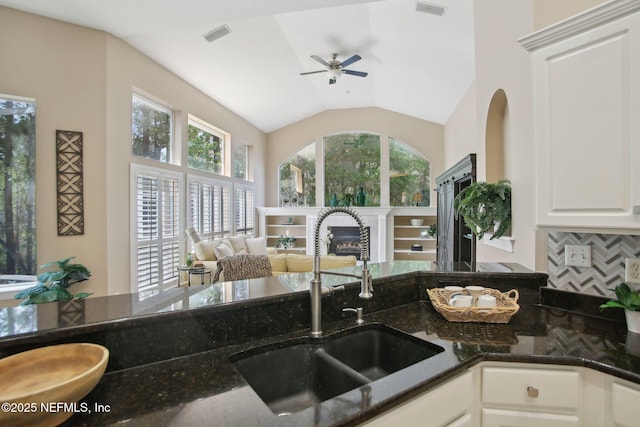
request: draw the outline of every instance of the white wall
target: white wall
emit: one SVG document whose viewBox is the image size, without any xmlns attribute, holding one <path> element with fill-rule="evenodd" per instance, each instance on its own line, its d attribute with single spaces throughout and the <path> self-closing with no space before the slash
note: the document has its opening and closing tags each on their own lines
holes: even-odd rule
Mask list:
<svg viewBox="0 0 640 427">
<path fill-rule="evenodd" d="M 232 134 L 232 138 L 252 146 L 257 161 L 255 165 L 256 205 L 263 204 L 265 173 L 262 160 L 265 156 L 266 135 L 253 126 L 121 41 L 102 32 L 0 7 L 0 38 L 6 42 L 0 44 L 0 56 L 4 64 L 0 76 L 0 94 L 36 98 L 37 214 L 37 259 L 39 264 L 71 256 L 88 267 L 93 275 L 91 279 L 74 287 L 73 292 L 88 291 L 97 295 L 130 292 L 130 209 L 129 176 L 131 133 L 131 95 L 134 87 L 153 95 L 176 111 L 178 136 L 185 139 L 187 114 L 192 113 Z M 85 235 L 57 237 L 55 170 L 55 129 L 80 131 L 84 132 L 84 160 Z"/>
</svg>

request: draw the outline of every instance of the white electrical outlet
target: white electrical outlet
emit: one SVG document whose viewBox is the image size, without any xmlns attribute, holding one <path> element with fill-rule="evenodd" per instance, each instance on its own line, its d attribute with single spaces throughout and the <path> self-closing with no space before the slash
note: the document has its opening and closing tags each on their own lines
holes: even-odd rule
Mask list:
<svg viewBox="0 0 640 427">
<path fill-rule="evenodd" d="M 626 258 L 625 261 L 625 281 L 628 285 L 629 283 L 636 284 L 640 284 L 640 259 Z"/>
<path fill-rule="evenodd" d="M 591 267 L 591 249 L 590 245 L 565 245 L 565 264 L 568 266 Z"/>
</svg>

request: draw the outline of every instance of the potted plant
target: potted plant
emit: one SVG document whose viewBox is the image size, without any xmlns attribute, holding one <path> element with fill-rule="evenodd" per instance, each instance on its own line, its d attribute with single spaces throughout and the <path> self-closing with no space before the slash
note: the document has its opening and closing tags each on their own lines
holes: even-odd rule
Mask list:
<svg viewBox="0 0 640 427">
<path fill-rule="evenodd" d="M 627 329 L 631 332 L 640 333 L 640 295 L 638 292 L 631 290 L 629 286 L 625 283 L 622 283 L 616 287 L 614 291 L 617 298 L 616 300 L 611 300 L 599 306 L 601 309 L 610 308 L 623 308 L 625 312 L 625 316 L 627 323 Z"/>
<path fill-rule="evenodd" d="M 454 207 L 456 219 L 462 214 L 465 223 L 481 240 L 486 232 L 494 233 L 490 239 L 495 239 L 504 235 L 511 228 L 511 186 L 509 181 L 505 179 L 496 183 L 476 182 L 463 189 L 454 199 Z"/>
<path fill-rule="evenodd" d="M 286 250 L 287 249 L 295 246 L 296 238 L 295 236 L 280 236 L 280 238 L 276 240 L 275 244 L 276 248 L 281 248 Z"/>
<path fill-rule="evenodd" d="M 428 236 L 432 238 L 436 238 L 437 236 L 437 223 L 436 225 L 435 223 L 428 226 L 427 231 Z"/>
<path fill-rule="evenodd" d="M 71 257 L 61 260 L 47 263 L 40 266 L 40 268 L 47 268 L 55 265 L 59 269 L 55 271 L 48 271 L 43 273 L 38 276 L 38 283 L 34 286 L 24 290 L 15 295 L 15 299 L 25 299 L 20 305 L 25 305 L 43 303 L 57 301 L 68 301 L 75 298 L 82 299 L 88 297 L 91 293 L 84 292 L 73 295 L 67 290 L 72 284 L 87 280 L 91 275 L 90 271 L 82 264 L 70 264 L 69 261 L 76 257 Z"/>
</svg>

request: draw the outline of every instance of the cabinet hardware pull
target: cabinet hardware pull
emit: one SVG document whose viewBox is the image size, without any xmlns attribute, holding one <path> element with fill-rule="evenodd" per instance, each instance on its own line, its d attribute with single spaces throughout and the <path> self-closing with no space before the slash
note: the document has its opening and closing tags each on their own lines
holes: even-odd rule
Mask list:
<svg viewBox="0 0 640 427">
<path fill-rule="evenodd" d="M 539 396 L 539 390 L 536 388 L 532 386 L 528 386 L 527 389 L 527 393 L 529 397 L 536 398 Z"/>
</svg>

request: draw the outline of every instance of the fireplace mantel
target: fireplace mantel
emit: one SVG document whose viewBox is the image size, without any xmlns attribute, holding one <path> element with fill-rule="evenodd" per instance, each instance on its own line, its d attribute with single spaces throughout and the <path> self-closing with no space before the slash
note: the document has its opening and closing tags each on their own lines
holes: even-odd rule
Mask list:
<svg viewBox="0 0 640 427">
<path fill-rule="evenodd" d="M 258 226 L 257 235 L 266 237 L 271 241 L 275 240 L 278 236 L 288 234 L 297 236 L 297 246 L 293 249 L 296 253 L 313 254 L 313 236 L 314 228 L 318 215 L 323 208 L 314 208 L 304 207 L 296 208 L 258 207 Z M 382 262 L 394 260 L 394 216 L 427 217 L 436 217 L 436 207 L 352 207 L 361 216 L 364 226 L 369 227 L 370 237 L 370 258 L 372 262 Z M 324 220 L 320 230 L 320 246 L 321 254 L 326 254 L 327 248 L 324 240 L 327 235 L 327 226 L 353 226 L 358 224 L 348 214 L 336 213 L 328 217 Z"/>
</svg>

